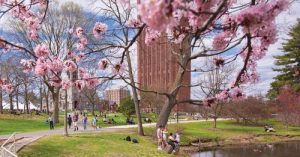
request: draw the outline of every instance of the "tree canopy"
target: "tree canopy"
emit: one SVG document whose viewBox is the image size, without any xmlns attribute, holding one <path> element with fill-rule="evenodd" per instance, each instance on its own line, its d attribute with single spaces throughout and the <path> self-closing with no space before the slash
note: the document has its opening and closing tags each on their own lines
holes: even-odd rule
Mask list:
<svg viewBox="0 0 300 157">
<path fill-rule="evenodd" d="M 300 19 L 298 19 L 298 23 L 294 26 L 293 26 L 288 34 L 291 38 L 286 40 L 286 41 L 283 45 L 282 49 L 284 53 L 281 55 L 275 56 L 276 60 L 275 64 L 278 66 L 273 70 L 279 72 L 279 74 L 274 78 L 274 82 L 271 83 L 271 88 L 268 92 L 268 96 L 271 98 L 276 98 L 278 95 L 281 87 L 285 85 L 289 85 L 292 87 L 293 91 L 299 91 L 300 89 L 299 79 L 300 73 Z"/>
<path fill-rule="evenodd" d="M 118 107 L 119 112 L 123 113 L 122 114 L 128 118 L 130 118 L 131 115 L 135 114 L 135 108 L 134 103 L 131 97 L 127 97 L 121 100 L 119 108 Z"/>
</svg>

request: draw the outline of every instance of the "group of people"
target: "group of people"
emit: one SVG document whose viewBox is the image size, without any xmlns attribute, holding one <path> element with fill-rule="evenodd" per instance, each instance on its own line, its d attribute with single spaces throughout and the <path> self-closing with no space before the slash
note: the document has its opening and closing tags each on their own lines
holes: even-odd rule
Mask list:
<svg viewBox="0 0 300 157">
<path fill-rule="evenodd" d="M 71 129 L 73 123 L 73 125 L 74 131 L 78 131 L 79 127 L 78 129 L 79 114 L 75 112 L 74 111 L 73 116 L 69 115 L 67 119 L 68 123 L 69 129 Z M 86 130 L 87 128 L 88 122 L 88 118 L 84 113 L 83 116 L 82 120 L 83 130 Z M 98 128 L 97 125 L 98 120 L 96 116 L 95 115 L 92 119 L 91 123 L 93 128 L 96 129 Z"/>
<path fill-rule="evenodd" d="M 71 115 L 68 116 L 67 120 L 69 128 L 70 130 L 71 128 L 73 123 L 73 125 L 74 131 L 78 131 L 79 130 L 78 125 L 79 118 L 79 114 L 75 112 L 71 118 Z M 86 115 L 84 115 L 82 119 L 82 121 L 83 129 L 86 130 L 87 128 L 88 123 L 88 119 Z M 52 114 L 51 114 L 48 119 L 47 122 L 48 122 L 50 126 L 50 130 L 53 130 L 54 128 L 54 122 Z M 97 129 L 97 123 L 98 121 L 96 116 L 94 116 L 94 118 L 92 120 L 92 125 L 94 129 Z"/>
<path fill-rule="evenodd" d="M 178 132 L 174 133 L 176 134 L 170 133 L 168 137 L 168 132 L 167 128 L 165 128 L 161 126 L 160 125 L 157 129 L 158 146 L 158 150 L 162 150 L 164 148 L 168 145 L 172 146 L 173 153 L 177 149 L 175 148 L 179 146 L 180 138 L 180 136 Z"/>
</svg>

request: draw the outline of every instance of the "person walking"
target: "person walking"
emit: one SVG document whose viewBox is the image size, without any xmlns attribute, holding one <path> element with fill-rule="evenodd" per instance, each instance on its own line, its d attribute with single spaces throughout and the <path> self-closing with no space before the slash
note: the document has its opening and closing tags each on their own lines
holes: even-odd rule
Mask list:
<svg viewBox="0 0 300 157">
<path fill-rule="evenodd" d="M 77 127 L 78 118 L 78 114 L 76 113 L 74 113 L 73 118 L 73 123 L 74 131 L 78 131 L 78 125 Z"/>
<path fill-rule="evenodd" d="M 53 130 L 54 128 L 54 123 L 52 114 L 51 114 L 48 119 L 50 127 L 50 130 Z"/>
<path fill-rule="evenodd" d="M 72 120 L 72 118 L 70 114 L 67 119 L 68 123 L 69 129 L 71 128 Z"/>
<path fill-rule="evenodd" d="M 83 125 L 83 129 L 86 130 L 87 129 L 87 125 L 88 119 L 86 115 L 85 115 L 82 121 Z"/>
<path fill-rule="evenodd" d="M 158 150 L 162 150 L 162 143 L 163 137 L 162 126 L 160 125 L 157 129 L 156 134 L 157 132 L 158 146 Z"/>
<path fill-rule="evenodd" d="M 92 120 L 92 125 L 95 130 L 97 129 L 97 121 L 98 121 L 96 116 L 94 116 Z"/>
</svg>

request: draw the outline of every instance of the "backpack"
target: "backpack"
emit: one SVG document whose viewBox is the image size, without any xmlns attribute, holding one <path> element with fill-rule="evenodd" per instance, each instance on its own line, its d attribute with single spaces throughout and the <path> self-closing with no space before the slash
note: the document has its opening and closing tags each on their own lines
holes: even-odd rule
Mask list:
<svg viewBox="0 0 300 157">
<path fill-rule="evenodd" d="M 129 136 L 128 136 L 124 139 L 127 141 L 131 141 L 131 137 Z"/>
<path fill-rule="evenodd" d="M 138 140 L 134 138 L 132 140 L 133 143 L 138 143 Z"/>
</svg>

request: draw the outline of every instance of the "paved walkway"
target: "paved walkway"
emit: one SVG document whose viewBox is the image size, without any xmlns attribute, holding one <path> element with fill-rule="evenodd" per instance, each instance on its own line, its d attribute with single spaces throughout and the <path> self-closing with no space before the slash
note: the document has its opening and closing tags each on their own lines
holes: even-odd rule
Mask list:
<svg viewBox="0 0 300 157">
<path fill-rule="evenodd" d="M 16 139 L 20 139 L 16 142 L 16 150 L 17 152 L 23 148 L 23 147 L 40 138 L 45 136 L 58 135 L 63 135 L 64 131 L 64 129 L 62 128 L 57 128 L 59 129 L 50 130 L 38 131 L 34 132 L 22 133 L 16 134 Z M 68 133 L 70 134 L 83 133 L 87 133 L 92 132 L 90 133 L 97 132 L 111 132 L 120 130 L 124 129 L 133 128 L 137 128 L 137 125 L 123 125 L 119 126 L 114 126 L 102 128 L 96 130 L 88 126 L 87 130 L 83 130 L 83 126 L 79 126 L 80 131 L 73 131 L 73 129 L 68 129 Z M 198 120 L 186 121 L 188 120 L 183 121 L 179 121 L 179 123 L 189 123 L 205 121 L 213 121 L 210 119 L 208 120 Z M 146 124 L 143 124 L 143 127 L 153 127 L 157 124 L 155 123 L 150 123 Z M 6 139 L 11 135 L 0 135 L 0 141 L 4 139 Z M 172 122 L 168 122 L 168 124 L 173 124 L 177 122 L 175 121 L 170 121 Z M 217 119 L 220 120 L 226 120 L 224 119 Z"/>
</svg>

